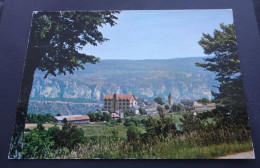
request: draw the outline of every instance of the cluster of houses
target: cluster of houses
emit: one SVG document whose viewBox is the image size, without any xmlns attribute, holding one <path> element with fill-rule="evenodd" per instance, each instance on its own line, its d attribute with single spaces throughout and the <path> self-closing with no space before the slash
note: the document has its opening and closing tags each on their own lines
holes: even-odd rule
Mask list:
<svg viewBox="0 0 260 168">
<path fill-rule="evenodd" d="M 214 104 L 216 103 L 208 103 L 204 105 L 204 104 L 198 102 L 193 100 L 194 101 L 187 99 L 182 99 L 180 103 L 179 104 L 186 109 L 196 110 L 199 111 L 206 110 L 210 110 L 214 109 L 216 105 Z"/>
<path fill-rule="evenodd" d="M 165 105 L 169 105 L 170 108 L 173 104 L 173 99 L 170 93 L 167 100 L 169 101 L 165 101 L 163 105 L 159 105 L 154 101 L 149 101 L 143 98 L 138 99 L 137 97 L 132 94 L 106 94 L 104 97 L 104 105 L 102 111 L 105 112 L 110 113 L 112 119 L 116 120 L 120 118 L 124 118 L 124 111 L 129 110 L 134 111 L 135 115 L 140 115 L 139 109 L 141 108 L 147 112 L 147 115 L 154 115 L 158 114 L 157 106 L 161 106 L 162 110 L 166 112 L 168 110 L 164 109 Z M 184 109 L 190 109 L 199 111 L 202 110 L 208 110 L 216 108 L 214 103 L 203 104 L 196 101 L 187 99 L 182 99 L 179 104 L 178 102 L 177 104 L 181 105 Z M 90 120 L 89 116 L 85 115 L 70 115 L 68 116 L 55 116 L 55 120 L 56 119 L 58 124 L 59 124 L 65 121 L 72 124 L 86 124 L 90 122 Z"/>
</svg>

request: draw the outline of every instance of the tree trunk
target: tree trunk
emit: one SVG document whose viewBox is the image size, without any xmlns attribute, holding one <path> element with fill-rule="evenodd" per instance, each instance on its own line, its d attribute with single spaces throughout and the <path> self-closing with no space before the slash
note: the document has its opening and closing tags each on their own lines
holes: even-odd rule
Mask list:
<svg viewBox="0 0 260 168">
<path fill-rule="evenodd" d="M 24 70 L 22 81 L 22 84 L 19 96 L 16 113 L 16 116 L 14 124 L 13 134 L 12 136 L 10 149 L 9 156 L 10 159 L 20 159 L 22 158 L 23 138 L 26 119 L 27 115 L 27 111 L 29 102 L 30 95 L 32 88 L 33 83 L 34 73 L 41 59 L 39 56 L 33 56 L 33 54 L 28 54 L 32 52 L 33 51 L 28 51 L 27 54 Z"/>
</svg>

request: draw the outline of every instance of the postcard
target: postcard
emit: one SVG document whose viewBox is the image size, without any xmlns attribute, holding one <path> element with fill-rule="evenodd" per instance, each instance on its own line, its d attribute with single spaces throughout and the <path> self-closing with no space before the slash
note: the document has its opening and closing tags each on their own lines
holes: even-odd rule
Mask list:
<svg viewBox="0 0 260 168">
<path fill-rule="evenodd" d="M 210 10 L 133 10 L 111 11 L 67 11 L 47 12 L 37 11 L 33 12 L 30 32 L 22 82 L 17 108 L 13 134 L 10 147 L 9 159 L 161 159 L 255 159 L 245 96 L 243 85 L 243 75 L 240 69 L 239 53 L 237 48 L 235 28 L 231 9 L 212 9 Z"/>
</svg>

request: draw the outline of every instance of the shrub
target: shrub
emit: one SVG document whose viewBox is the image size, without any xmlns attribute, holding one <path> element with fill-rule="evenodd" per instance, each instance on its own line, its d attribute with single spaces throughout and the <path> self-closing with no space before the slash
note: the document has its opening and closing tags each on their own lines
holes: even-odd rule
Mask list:
<svg viewBox="0 0 260 168">
<path fill-rule="evenodd" d="M 55 121 L 55 120 L 54 116 L 53 116 L 48 113 L 46 114 L 27 114 L 26 123 L 46 123 L 46 122 L 50 123 L 54 123 Z"/>
<path fill-rule="evenodd" d="M 31 131 L 31 132 L 24 135 L 23 144 L 23 152 L 22 157 L 25 158 L 48 158 L 51 151 L 51 149 L 54 145 L 54 141 L 50 138 L 52 137 L 48 135 L 46 131 L 41 131 L 37 128 Z"/>
<path fill-rule="evenodd" d="M 141 133 L 140 132 L 136 126 L 132 121 L 131 123 L 130 121 L 129 126 L 127 130 L 127 140 L 130 141 L 135 141 L 139 139 Z"/>
</svg>

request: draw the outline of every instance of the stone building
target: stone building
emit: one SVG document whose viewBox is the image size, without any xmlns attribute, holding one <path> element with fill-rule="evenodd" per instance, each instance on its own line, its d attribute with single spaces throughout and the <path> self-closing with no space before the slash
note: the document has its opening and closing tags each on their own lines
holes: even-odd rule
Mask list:
<svg viewBox="0 0 260 168">
<path fill-rule="evenodd" d="M 124 111 L 130 109 L 132 107 L 137 105 L 137 98 L 132 94 L 106 94 L 104 97 L 104 109 L 102 110 L 113 112 L 120 111 Z"/>
</svg>

